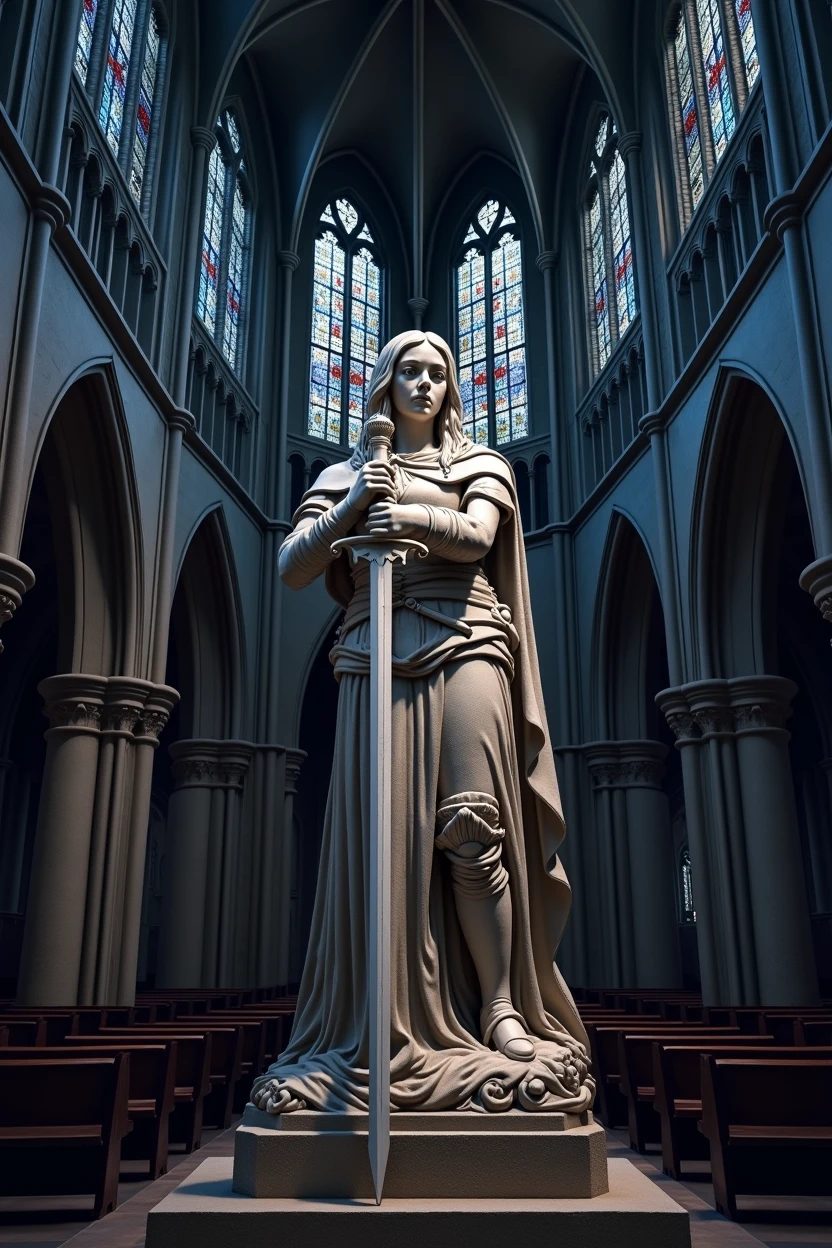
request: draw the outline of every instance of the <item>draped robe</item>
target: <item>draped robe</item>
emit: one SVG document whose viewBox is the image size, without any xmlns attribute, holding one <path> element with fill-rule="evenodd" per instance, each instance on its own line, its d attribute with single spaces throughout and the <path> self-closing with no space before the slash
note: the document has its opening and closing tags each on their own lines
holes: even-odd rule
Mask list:
<svg viewBox="0 0 832 1248">
<path fill-rule="evenodd" d="M 570 993 L 553 961 L 570 908 L 570 889 L 558 855 L 564 826 L 540 680 L 513 472 L 506 459 L 491 450 L 469 444 L 444 474 L 436 450 L 394 457 L 400 501 L 463 509 L 475 497 L 488 498 L 499 506 L 502 518 L 489 554 L 480 565 L 432 557 L 394 568 L 393 663 L 391 992 L 391 1107 L 395 1110 L 499 1110 L 511 1108 L 580 1111 L 591 1106 L 595 1086 L 587 1069 L 586 1036 Z M 347 611 L 331 657 L 340 683 L 335 751 L 324 826 L 317 892 L 295 1023 L 288 1047 L 254 1087 L 253 1098 L 274 1113 L 305 1107 L 321 1110 L 367 1109 L 369 1040 L 367 1001 L 370 763 L 369 714 L 369 596 L 367 563 L 351 568 L 344 554 L 326 567 L 326 588 Z M 471 709 L 471 731 L 485 733 L 492 757 L 512 903 L 511 995 L 534 1040 L 537 1055 L 531 1063 L 516 1062 L 481 1044 L 479 985 L 456 915 L 448 868 L 434 847 L 439 752 L 448 666 L 470 658 L 487 659 L 505 672 L 499 705 Z M 304 498 L 294 520 L 317 515 L 344 498 L 356 475 L 348 462 L 328 467 Z M 281 565 L 304 532 L 295 530 L 283 545 Z M 437 620 L 405 605 L 408 599 L 441 617 Z M 454 629 L 440 622 L 444 615 L 468 627 Z"/>
</svg>

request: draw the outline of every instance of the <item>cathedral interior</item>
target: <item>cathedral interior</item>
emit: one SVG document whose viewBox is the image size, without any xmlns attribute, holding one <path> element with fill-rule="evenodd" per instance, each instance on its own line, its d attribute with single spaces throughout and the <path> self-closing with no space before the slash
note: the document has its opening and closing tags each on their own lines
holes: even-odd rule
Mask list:
<svg viewBox="0 0 832 1248">
<path fill-rule="evenodd" d="M 348 458 L 360 433 L 368 382 L 381 345 L 407 328 L 435 330 L 455 348 L 467 434 L 510 460 L 520 502 L 541 673 L 567 828 L 563 852 L 574 904 L 557 963 L 575 993 L 670 992 L 700 996 L 705 1007 L 818 1008 L 832 996 L 832 21 L 826 0 L 161 0 L 6 0 L 0 7 L 0 213 L 7 298 L 0 337 L 0 1012 L 134 1006 L 141 994 L 297 988 L 306 955 L 335 731 L 337 688 L 328 656 L 343 613 L 319 583 L 293 594 L 277 578 L 277 553 L 299 502 L 324 468 Z"/>
</svg>

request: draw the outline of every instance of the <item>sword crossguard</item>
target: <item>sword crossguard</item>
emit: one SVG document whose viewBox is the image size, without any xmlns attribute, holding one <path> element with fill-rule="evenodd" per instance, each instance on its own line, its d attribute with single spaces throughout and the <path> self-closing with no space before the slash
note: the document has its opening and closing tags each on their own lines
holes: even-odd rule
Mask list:
<svg viewBox="0 0 832 1248">
<path fill-rule="evenodd" d="M 342 538 L 332 544 L 331 549 L 334 554 L 348 553 L 353 564 L 362 558 L 378 566 L 399 561 L 405 563 L 412 553 L 423 559 L 429 553 L 428 548 L 424 543 L 411 539 L 365 535 Z"/>
</svg>

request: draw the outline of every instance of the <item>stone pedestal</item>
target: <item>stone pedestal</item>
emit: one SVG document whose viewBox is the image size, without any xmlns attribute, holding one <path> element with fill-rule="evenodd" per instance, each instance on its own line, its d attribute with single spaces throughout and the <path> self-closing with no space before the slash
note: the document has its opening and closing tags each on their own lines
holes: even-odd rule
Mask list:
<svg viewBox="0 0 832 1248">
<path fill-rule="evenodd" d="M 377 1206 L 373 1198 L 343 1199 L 252 1198 L 233 1190 L 231 1158 L 207 1159 L 148 1215 L 146 1248 L 272 1248 L 276 1243 L 282 1248 L 419 1248 L 457 1248 L 474 1243 L 479 1248 L 504 1248 L 515 1243 L 527 1248 L 664 1248 L 691 1248 L 688 1213 L 625 1159 L 609 1161 L 609 1190 L 592 1198 L 511 1198 L 493 1192 L 485 1197 L 453 1197 L 413 1198 L 387 1197 Z M 441 1143 L 454 1137 L 439 1131 L 432 1137 Z"/>
</svg>

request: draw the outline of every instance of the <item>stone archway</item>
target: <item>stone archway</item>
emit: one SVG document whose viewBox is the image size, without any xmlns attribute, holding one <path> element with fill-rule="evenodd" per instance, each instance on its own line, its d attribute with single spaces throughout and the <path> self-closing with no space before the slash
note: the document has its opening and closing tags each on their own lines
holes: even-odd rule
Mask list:
<svg viewBox="0 0 832 1248">
<path fill-rule="evenodd" d="M 669 734 L 654 704 L 654 696 L 667 683 L 667 661 L 662 610 L 657 584 L 645 545 L 631 520 L 616 511 L 611 523 L 599 594 L 595 628 L 596 740 L 583 749 L 592 784 L 597 877 L 603 890 L 603 904 L 594 908 L 601 926 L 596 977 L 607 985 L 640 988 L 673 988 L 681 985 L 681 965 L 676 898 L 670 792 L 680 806 L 678 764 L 669 747 Z"/>
<path fill-rule="evenodd" d="M 154 796 L 158 810 L 165 812 L 164 830 L 156 828 L 156 853 L 161 859 L 161 903 L 158 965 L 146 968 L 158 985 L 179 988 L 214 987 L 240 980 L 238 917 L 246 883 L 241 878 L 242 807 L 245 781 L 255 748 L 239 737 L 244 717 L 245 661 L 239 597 L 230 543 L 221 510 L 215 508 L 200 520 L 187 545 L 173 598 L 167 679 L 176 680 L 182 698 L 164 736 L 154 772 Z"/>
<path fill-rule="evenodd" d="M 23 543 L 31 552 L 34 570 L 54 568 L 56 661 L 38 687 L 49 722 L 17 995 L 28 1005 L 130 1001 L 134 994 L 151 759 L 158 733 L 176 699 L 173 691 L 140 679 L 142 570 L 138 503 L 127 432 L 115 379 L 109 366 L 100 366 L 77 379 L 61 397 L 46 429 L 32 486 Z M 47 515 L 49 538 L 42 526 Z"/>
<path fill-rule="evenodd" d="M 704 996 L 715 1003 L 807 1004 L 817 999 L 818 989 L 792 765 L 794 749 L 787 723 L 799 727 L 803 738 L 816 735 L 808 721 L 815 715 L 795 657 L 792 622 L 799 616 L 806 630 L 797 648 L 803 659 L 822 654 L 822 629 L 800 591 L 794 557 L 810 562 L 811 540 L 800 471 L 784 423 L 769 394 L 750 377 L 728 371 L 720 378 L 702 452 L 694 497 L 692 567 L 694 664 L 699 679 L 662 693 L 659 702 L 677 738 L 682 755 L 694 877 L 698 880 L 697 913 Z M 809 664 L 822 688 L 828 689 L 828 677 L 816 660 Z"/>
</svg>

